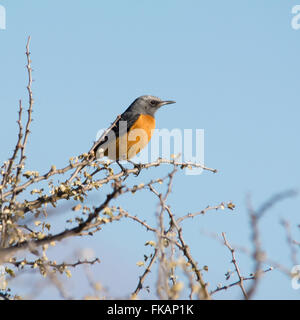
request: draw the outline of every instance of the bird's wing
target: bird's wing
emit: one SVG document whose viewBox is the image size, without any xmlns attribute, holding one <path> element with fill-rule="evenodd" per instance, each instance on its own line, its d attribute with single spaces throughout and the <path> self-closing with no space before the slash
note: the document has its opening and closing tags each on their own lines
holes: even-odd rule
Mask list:
<svg viewBox="0 0 300 320">
<path fill-rule="evenodd" d="M 127 133 L 133 125 L 138 119 L 140 115 L 141 114 L 130 112 L 132 111 L 125 111 L 121 116 L 119 120 L 117 121 L 115 125 L 111 130 L 114 133 L 113 138 L 117 139 L 117 138 L 122 136 Z M 93 146 L 89 152 L 93 151 L 96 153 L 99 148 L 101 147 L 105 150 L 108 143 L 108 139 L 111 139 L 111 137 L 108 133 L 101 141 L 98 140 Z"/>
</svg>

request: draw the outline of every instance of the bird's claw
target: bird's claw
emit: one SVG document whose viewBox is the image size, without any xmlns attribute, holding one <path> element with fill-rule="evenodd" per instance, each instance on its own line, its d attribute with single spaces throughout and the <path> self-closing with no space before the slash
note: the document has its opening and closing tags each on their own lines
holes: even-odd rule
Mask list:
<svg viewBox="0 0 300 320">
<path fill-rule="evenodd" d="M 117 161 L 117 163 L 119 166 L 121 170 L 121 172 L 125 173 L 124 174 L 124 178 L 123 181 L 129 176 L 128 169 L 127 169 L 122 165 L 118 162 L 120 161 Z"/>
<path fill-rule="evenodd" d="M 140 173 L 143 167 L 142 164 L 135 164 L 134 162 L 133 166 L 134 164 L 134 168 L 138 170 L 135 174 L 134 172 L 135 177 L 139 176 Z"/>
<path fill-rule="evenodd" d="M 135 177 L 139 176 L 140 173 L 143 167 L 143 165 L 141 164 L 137 164 L 133 162 L 129 161 L 134 167 L 134 169 L 137 169 L 137 172 L 134 172 Z M 121 170 L 124 174 L 124 177 L 123 181 L 125 181 L 129 175 L 128 170 L 117 161 L 117 163 L 119 166 Z"/>
</svg>

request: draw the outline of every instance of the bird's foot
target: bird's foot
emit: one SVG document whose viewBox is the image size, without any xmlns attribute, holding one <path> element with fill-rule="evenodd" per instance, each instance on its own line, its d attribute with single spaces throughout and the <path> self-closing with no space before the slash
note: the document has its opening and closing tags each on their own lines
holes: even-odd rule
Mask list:
<svg viewBox="0 0 300 320">
<path fill-rule="evenodd" d="M 116 162 L 119 166 L 121 170 L 124 174 L 124 178 L 123 181 L 125 181 L 129 175 L 128 173 L 128 169 L 127 169 L 122 165 L 118 162 L 120 161 L 116 161 Z"/>
<path fill-rule="evenodd" d="M 133 168 L 138 170 L 138 171 L 134 173 L 135 177 L 137 177 L 140 173 L 143 167 L 143 165 L 139 163 L 138 164 L 131 161 L 128 161 L 135 167 Z"/>
</svg>

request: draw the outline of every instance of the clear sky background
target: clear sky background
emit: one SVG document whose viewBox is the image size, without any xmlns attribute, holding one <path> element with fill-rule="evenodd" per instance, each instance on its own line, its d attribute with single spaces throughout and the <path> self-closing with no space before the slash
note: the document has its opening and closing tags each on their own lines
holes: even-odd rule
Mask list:
<svg viewBox="0 0 300 320">
<path fill-rule="evenodd" d="M 46 172 L 53 163 L 58 167 L 64 166 L 70 157 L 88 151 L 98 130 L 107 126 L 138 96 L 145 94 L 176 100 L 176 104 L 160 110 L 157 115 L 157 128 L 205 129 L 205 165 L 219 169 L 218 175 L 206 172 L 198 176 L 186 176 L 183 171 L 177 175 L 173 192 L 168 200 L 177 216 L 231 200 L 237 205 L 234 212 L 211 212 L 186 223 L 184 235 L 200 265 L 208 265 L 209 271 L 205 276 L 212 290 L 219 283 L 226 284 L 224 273 L 233 268 L 229 251 L 216 240 L 202 234 L 202 230 L 220 235 L 223 230 L 231 243 L 251 248 L 249 221 L 246 208 L 246 195 L 251 194 L 255 208 L 275 193 L 299 187 L 300 150 L 299 146 L 300 32 L 291 27 L 292 9 L 299 1 L 250 1 L 148 0 L 72 1 L 0 0 L 7 13 L 7 30 L 0 30 L 0 76 L 1 136 L 0 161 L 6 160 L 13 149 L 17 134 L 16 117 L 19 97 L 27 103 L 25 59 L 25 46 L 28 35 L 32 37 L 31 48 L 34 73 L 34 120 L 28 148 L 28 169 Z M 145 241 L 154 239 L 152 235 L 130 221 L 123 221 L 109 226 L 91 238 L 65 241 L 56 249 L 63 258 L 67 251 L 71 261 L 77 248 L 92 248 L 103 263 L 91 268 L 94 278 L 106 286 L 112 296 L 124 297 L 133 291 L 143 270 L 135 265 L 150 249 L 144 247 Z M 294 238 L 299 241 L 299 197 L 282 202 L 271 210 L 263 219 L 260 226 L 264 248 L 271 258 L 291 268 L 292 264 L 284 230 L 279 222 L 282 217 L 290 221 Z M 293 290 L 289 279 L 278 270 L 265 275 L 254 298 L 260 299 L 299 299 L 300 291 Z M 146 192 L 135 195 L 134 202 L 125 196 L 121 202 L 124 208 L 150 223 L 155 223 L 156 199 Z M 83 269 L 78 269 L 68 287 L 76 298 L 87 289 L 82 285 Z M 127 180 L 131 184 L 137 184 L 166 173 L 169 168 L 163 167 L 144 172 L 137 178 Z M 253 266 L 247 256 L 237 253 L 243 275 L 248 276 Z M 216 299 L 241 297 L 239 288 L 215 295 Z M 48 286 L 39 297 L 44 298 L 60 297 L 54 288 Z M 58 224 L 57 230 L 63 230 L 66 214 L 52 220 Z M 95 204 L 102 202 L 103 194 L 95 193 L 91 196 Z M 145 293 L 142 298 L 155 298 L 155 292 Z M 30 287 L 28 279 L 18 285 Z M 146 284 L 151 284 L 155 279 L 150 277 Z"/>
</svg>

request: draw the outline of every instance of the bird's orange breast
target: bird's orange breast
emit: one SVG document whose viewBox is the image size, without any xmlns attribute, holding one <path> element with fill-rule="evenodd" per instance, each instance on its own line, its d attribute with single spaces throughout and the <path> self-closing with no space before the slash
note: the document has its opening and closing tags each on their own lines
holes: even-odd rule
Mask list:
<svg viewBox="0 0 300 320">
<path fill-rule="evenodd" d="M 146 135 L 148 136 L 148 139 L 147 144 L 151 138 L 152 134 L 152 130 L 155 129 L 155 118 L 149 115 L 142 115 L 144 114 L 140 115 L 138 119 L 133 125 L 130 129 L 129 132 L 133 131 L 131 130 L 139 129 L 144 130 Z"/>
<path fill-rule="evenodd" d="M 144 115 L 142 114 L 129 130 L 127 136 L 127 159 L 129 159 L 133 157 L 137 154 L 145 147 L 146 147 L 152 136 L 153 131 L 155 128 L 155 118 L 149 115 Z"/>
<path fill-rule="evenodd" d="M 153 131 L 155 128 L 155 120 L 152 116 L 148 115 L 141 114 L 135 123 L 131 127 L 126 134 L 122 136 L 117 138 L 113 143 L 115 148 L 115 156 L 109 158 L 114 158 L 118 160 L 127 159 L 131 159 L 141 151 L 147 145 L 150 140 L 152 136 Z M 109 152 L 106 151 L 105 154 L 109 156 Z"/>
</svg>

